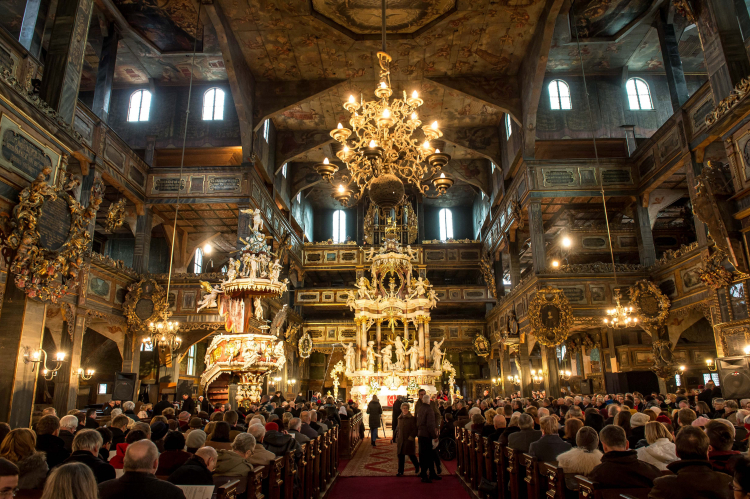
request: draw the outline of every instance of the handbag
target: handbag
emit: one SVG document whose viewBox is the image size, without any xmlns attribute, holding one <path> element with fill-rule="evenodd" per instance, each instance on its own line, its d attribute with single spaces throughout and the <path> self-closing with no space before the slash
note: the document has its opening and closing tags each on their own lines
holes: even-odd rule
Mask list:
<svg viewBox="0 0 750 499">
<path fill-rule="evenodd" d="M 494 492 L 497 488 L 497 482 L 493 482 L 483 477 L 480 482 L 478 489 L 481 492 L 489 494 Z"/>
</svg>

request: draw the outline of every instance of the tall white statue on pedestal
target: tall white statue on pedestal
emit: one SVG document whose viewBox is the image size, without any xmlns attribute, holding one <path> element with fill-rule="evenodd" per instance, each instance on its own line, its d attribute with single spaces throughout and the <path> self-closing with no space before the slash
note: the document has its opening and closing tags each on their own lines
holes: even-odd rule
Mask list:
<svg viewBox="0 0 750 499">
<path fill-rule="evenodd" d="M 375 352 L 374 347 L 374 341 L 369 341 L 366 349 L 367 369 L 372 372 L 376 371 L 375 370 L 375 357 L 381 357 L 381 355 Z"/>
<path fill-rule="evenodd" d="M 443 354 L 440 347 L 446 339 L 444 337 L 443 340 L 438 343 L 437 341 L 434 341 L 434 345 L 431 351 L 432 359 L 433 357 L 433 369 L 436 371 L 441 371 L 442 367 L 442 362 Z"/>
<path fill-rule="evenodd" d="M 395 369 L 399 371 L 406 370 L 407 368 L 405 365 L 405 358 L 406 352 L 400 336 L 397 336 L 395 342 L 396 352 L 397 361 L 395 365 Z"/>
<path fill-rule="evenodd" d="M 392 345 L 387 345 L 385 348 L 381 349 L 383 371 L 392 371 Z"/>
<path fill-rule="evenodd" d="M 419 350 L 415 341 L 407 351 L 410 357 L 410 364 L 409 369 L 414 371 L 419 369 Z"/>
<path fill-rule="evenodd" d="M 345 349 L 344 360 L 345 358 L 346 372 L 354 372 L 355 368 L 355 359 L 356 355 L 354 347 L 352 342 L 345 344 L 341 344 Z"/>
</svg>

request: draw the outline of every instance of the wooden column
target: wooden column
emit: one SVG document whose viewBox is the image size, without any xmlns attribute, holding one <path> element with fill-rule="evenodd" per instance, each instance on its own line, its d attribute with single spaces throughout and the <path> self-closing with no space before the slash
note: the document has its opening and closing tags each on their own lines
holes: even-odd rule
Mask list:
<svg viewBox="0 0 750 499">
<path fill-rule="evenodd" d="M 523 397 L 530 397 L 533 388 L 531 379 L 529 355 L 528 344 L 528 336 L 525 342 L 519 344 L 519 354 L 518 363 L 521 381 L 521 390 Z"/>
<path fill-rule="evenodd" d="M 510 397 L 513 391 L 513 385 L 509 382 L 507 378 L 511 373 L 510 353 L 508 347 L 504 346 L 501 353 L 502 357 L 500 366 L 501 368 L 501 372 L 500 374 L 502 379 L 503 393 L 504 397 Z"/>
<path fill-rule="evenodd" d="M 700 174 L 702 169 L 702 164 L 695 161 L 694 153 L 691 152 L 691 159 L 685 166 L 686 180 L 687 182 L 689 195 L 692 205 L 695 206 L 695 199 L 697 195 L 695 184 L 696 186 L 695 176 Z M 705 246 L 707 243 L 707 230 L 705 224 L 699 220 L 697 216 L 693 213 L 693 221 L 695 229 L 697 241 L 700 246 Z"/>
<path fill-rule="evenodd" d="M 0 364 L 0 420 L 8 422 L 12 428 L 30 427 L 39 366 L 33 372 L 34 364 L 24 362 L 24 355 L 41 348 L 46 316 L 46 303 L 27 298 L 23 290 L 17 288 L 9 274 L 3 301 L 2 312 L 2 334 L 0 334 L 0 355 L 4 360 Z M 54 367 L 54 362 L 49 362 L 50 367 Z M 49 353 L 54 356 L 55 351 Z"/>
<path fill-rule="evenodd" d="M 52 108 L 57 111 L 61 119 L 67 123 L 72 124 L 75 112 L 90 21 L 93 10 L 93 0 L 59 0 L 58 3 L 44 67 L 44 73 L 40 90 L 40 97 Z"/>
<path fill-rule="evenodd" d="M 19 37 L 19 41 L 34 58 L 39 58 L 42 46 L 42 38 L 44 34 L 44 27 L 49 7 L 49 0 L 27 0 L 21 27 L 21 31 Z"/>
<path fill-rule="evenodd" d="M 409 333 L 408 324 L 408 320 L 404 320 L 403 322 L 404 326 L 404 340 L 407 341 L 409 340 Z"/>
<path fill-rule="evenodd" d="M 548 397 L 551 396 L 557 398 L 560 394 L 560 386 L 559 371 L 558 367 L 555 347 L 551 347 L 541 346 L 542 356 L 542 365 L 544 377 L 545 389 Z"/>
<path fill-rule="evenodd" d="M 429 318 L 427 318 L 424 323 L 424 349 L 425 367 L 429 369 L 433 361 L 431 353 L 429 326 Z"/>
<path fill-rule="evenodd" d="M 147 206 L 144 215 L 137 216 L 136 225 L 133 264 L 133 269 L 137 272 L 144 274 L 149 272 L 149 257 L 153 218 L 151 209 Z"/>
<path fill-rule="evenodd" d="M 656 260 L 656 252 L 648 212 L 648 208 L 642 206 L 637 202 L 634 209 L 634 219 L 636 226 L 636 235 L 640 258 L 640 263 L 645 267 L 653 265 Z"/>
<path fill-rule="evenodd" d="M 520 283 L 521 268 L 520 267 L 520 260 L 517 241 L 514 233 L 508 240 L 509 265 L 509 269 L 511 285 L 511 291 Z"/>
<path fill-rule="evenodd" d="M 109 25 L 107 36 L 104 37 L 102 44 L 101 56 L 99 62 L 97 73 L 92 110 L 104 123 L 108 123 L 108 120 L 117 54 L 118 43 L 121 37 L 119 32 L 114 23 Z"/>
<path fill-rule="evenodd" d="M 503 269 L 502 253 L 494 260 L 493 267 L 495 278 L 495 296 L 498 300 L 505 295 L 505 289 L 503 281 L 504 267 Z"/>
<path fill-rule="evenodd" d="M 78 370 L 81 366 L 82 350 L 82 343 L 86 330 L 86 315 L 77 315 L 75 321 L 75 326 L 73 330 L 73 334 L 71 350 L 69 357 L 70 376 L 68 386 L 68 393 L 67 400 L 68 410 L 77 408 L 77 403 L 79 384 L 80 379 L 77 374 Z"/>
<path fill-rule="evenodd" d="M 419 367 L 424 369 L 425 365 L 425 351 L 424 353 L 425 344 L 424 323 L 420 320 L 418 324 L 418 339 L 419 361 Z M 415 366 L 410 366 L 413 371 Z"/>
<path fill-rule="evenodd" d="M 157 137 L 156 135 L 146 135 L 146 146 L 144 156 L 144 161 L 148 166 L 152 167 L 154 166 L 155 152 L 155 145 Z"/>
<path fill-rule="evenodd" d="M 655 22 L 665 69 L 672 107 L 673 113 L 680 112 L 682 106 L 687 100 L 689 96 L 675 32 L 674 25 L 667 19 L 668 13 L 668 9 L 663 9 L 657 13 Z"/>
<path fill-rule="evenodd" d="M 529 227 L 531 243 L 533 270 L 535 274 L 543 273 L 546 268 L 546 253 L 542 215 L 541 202 L 534 199 L 528 206 Z"/>
<path fill-rule="evenodd" d="M 69 362 L 65 362 L 55 376 L 54 383 L 55 387 L 53 399 L 53 405 L 58 415 L 65 415 L 70 408 L 68 405 L 70 381 L 70 375 L 71 371 Z M 68 324 L 65 320 L 62 326 L 61 339 L 58 351 L 62 351 L 66 353 L 67 360 L 70 360 L 70 355 L 73 348 L 73 338 L 69 331 Z M 71 331 L 75 326 L 75 316 L 69 318 L 72 324 Z M 52 356 L 56 352 L 47 352 Z"/>
</svg>

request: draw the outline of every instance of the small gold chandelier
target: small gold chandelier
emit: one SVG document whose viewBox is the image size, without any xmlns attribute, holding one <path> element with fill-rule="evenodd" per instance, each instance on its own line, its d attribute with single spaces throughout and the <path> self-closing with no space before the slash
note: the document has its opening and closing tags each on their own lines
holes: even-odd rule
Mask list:
<svg viewBox="0 0 750 499">
<path fill-rule="evenodd" d="M 620 295 L 619 290 L 616 290 L 614 297 L 616 305 L 614 309 L 608 309 L 606 312 L 609 318 L 604 318 L 603 321 L 607 326 L 614 328 L 625 328 L 635 326 L 638 321 L 638 317 L 630 317 L 633 311 L 633 307 L 625 307 L 620 304 Z"/>
<path fill-rule="evenodd" d="M 149 333 L 151 334 L 143 339 L 143 343 L 150 345 L 154 348 L 156 347 L 163 351 L 168 350 L 174 352 L 179 349 L 182 339 L 177 335 L 179 328 L 179 322 L 175 321 L 169 321 L 169 314 L 167 311 L 161 319 L 155 323 L 151 322 L 149 325 Z"/>
<path fill-rule="evenodd" d="M 440 177 L 441 169 L 450 161 L 450 155 L 432 147 L 431 142 L 443 136 L 436 121 L 423 127 L 416 110 L 424 103 L 415 89 L 409 98 L 405 90 L 402 98 L 390 99 L 393 94 L 389 66 L 392 59 L 386 52 L 385 35 L 385 0 L 382 4 L 382 51 L 377 53 L 380 69 L 380 80 L 374 92 L 377 100 L 365 102 L 361 95 L 359 101 L 351 94 L 343 106 L 351 115 L 349 122 L 351 128 L 346 128 L 341 123 L 329 133 L 342 147 L 335 155 L 346 165 L 349 173 L 342 178 L 353 193 L 353 200 L 359 200 L 366 189 L 370 189 L 370 196 L 374 203 L 382 207 L 392 206 L 400 202 L 404 194 L 404 184 L 409 183 L 423 193 L 429 189 L 429 182 L 433 181 L 438 196 L 443 195 L 453 182 L 451 178 Z M 314 167 L 330 183 L 338 168 L 331 165 L 327 159 Z M 415 133 L 421 129 L 422 134 Z"/>
</svg>

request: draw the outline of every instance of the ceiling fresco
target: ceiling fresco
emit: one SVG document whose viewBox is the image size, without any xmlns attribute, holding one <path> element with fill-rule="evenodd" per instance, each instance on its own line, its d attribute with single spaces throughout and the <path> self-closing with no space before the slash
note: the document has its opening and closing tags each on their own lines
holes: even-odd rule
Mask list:
<svg viewBox="0 0 750 499">
<path fill-rule="evenodd" d="M 381 0 L 312 0 L 312 6 L 315 11 L 341 26 L 358 34 L 381 34 Z M 387 0 L 386 5 L 387 12 L 386 16 L 389 31 L 393 33 L 412 33 L 437 19 L 455 7 L 456 0 Z"/>
<path fill-rule="evenodd" d="M 582 38 L 590 38 L 616 35 L 632 21 L 647 11 L 653 4 L 652 0 L 585 0 L 573 2 L 570 12 L 570 17 L 578 28 L 578 35 Z"/>
<path fill-rule="evenodd" d="M 0 25 L 8 31 L 13 37 L 17 38 L 20 33 L 23 19 L 23 15 L 25 10 L 26 0 L 2 0 L 0 3 Z"/>
<path fill-rule="evenodd" d="M 128 23 L 163 52 L 192 52 L 196 37 L 196 29 L 197 13 L 191 0 L 114 0 L 115 4 Z M 202 23 L 197 23 L 197 51 L 203 51 Z"/>
</svg>

